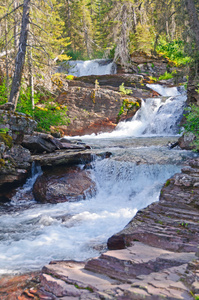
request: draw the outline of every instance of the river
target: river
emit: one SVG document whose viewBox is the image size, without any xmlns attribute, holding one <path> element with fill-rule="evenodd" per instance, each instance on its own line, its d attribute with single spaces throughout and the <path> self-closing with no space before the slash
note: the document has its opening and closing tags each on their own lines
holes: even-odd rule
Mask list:
<svg viewBox="0 0 199 300">
<path fill-rule="evenodd" d="M 178 139 L 179 123 L 182 116 L 186 98 L 185 92 L 181 89 L 162 89 L 162 97 L 149 99 L 142 102 L 142 107 L 130 122 L 121 122 L 114 132 L 81 137 L 83 141 L 90 145 L 95 150 L 110 151 L 112 156 L 103 160 L 94 160 L 92 168 L 92 178 L 96 183 L 97 191 L 95 196 L 81 201 L 56 204 L 40 204 L 36 203 L 31 193 L 31 189 L 36 177 L 41 173 L 41 169 L 33 169 L 33 175 L 24 186 L 20 188 L 10 203 L 5 204 L 0 207 L 0 275 L 21 273 L 40 269 L 52 260 L 85 260 L 98 255 L 106 249 L 106 242 L 109 237 L 122 229 L 133 217 L 137 211 L 158 200 L 161 187 L 167 179 L 180 170 L 187 158 L 197 156 L 192 152 L 169 147 Z M 160 86 L 156 85 L 152 87 L 160 92 Z"/>
</svg>

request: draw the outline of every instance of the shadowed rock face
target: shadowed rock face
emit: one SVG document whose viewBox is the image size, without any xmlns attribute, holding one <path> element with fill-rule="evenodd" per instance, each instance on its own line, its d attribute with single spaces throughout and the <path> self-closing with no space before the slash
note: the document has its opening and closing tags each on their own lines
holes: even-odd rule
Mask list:
<svg viewBox="0 0 199 300">
<path fill-rule="evenodd" d="M 45 171 L 45 173 L 37 178 L 33 188 L 33 193 L 36 201 L 44 203 L 56 203 L 70 201 L 76 201 L 87 198 L 85 196 L 91 196 L 95 194 L 95 183 L 91 180 L 90 176 L 90 172 L 87 170 L 82 170 L 78 167 L 61 167 L 57 168 L 53 168 L 50 172 Z"/>
</svg>

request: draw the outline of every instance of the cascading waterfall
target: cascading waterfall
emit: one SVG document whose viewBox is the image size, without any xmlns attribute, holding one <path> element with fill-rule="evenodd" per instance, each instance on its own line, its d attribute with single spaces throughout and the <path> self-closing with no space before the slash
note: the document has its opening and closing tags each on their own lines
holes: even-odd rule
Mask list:
<svg viewBox="0 0 199 300">
<path fill-rule="evenodd" d="M 94 197 L 80 202 L 62 203 L 55 205 L 47 204 L 43 205 L 35 204 L 26 210 L 13 212 L 15 213 L 0 216 L 0 274 L 16 272 L 24 272 L 41 268 L 44 264 L 56 259 L 67 259 L 84 260 L 94 256 L 99 255 L 99 250 L 110 236 L 124 227 L 135 214 L 138 209 L 142 208 L 152 202 L 158 200 L 159 190 L 164 181 L 174 173 L 179 170 L 179 167 L 168 165 L 163 165 L 149 166 L 145 165 L 139 166 L 129 162 L 120 162 L 108 160 L 98 161 L 94 164 L 93 177 L 97 184 L 98 194 Z"/>
<path fill-rule="evenodd" d="M 173 135 L 177 133 L 177 124 L 184 107 L 186 96 L 183 92 L 173 88 L 171 96 L 171 90 L 162 91 L 168 95 L 154 99 L 147 99 L 131 122 L 122 122 L 113 133 L 96 136 L 83 137 L 83 141 L 90 142 L 94 148 L 99 148 L 103 151 L 111 150 L 113 157 L 93 162 L 92 179 L 96 182 L 97 190 L 96 196 L 77 202 L 68 202 L 56 204 L 39 204 L 31 200 L 28 206 L 24 206 L 24 198 L 30 191 L 34 176 L 18 192 L 8 205 L 9 210 L 0 214 L 0 274 L 19 273 L 40 269 L 43 265 L 53 260 L 71 259 L 76 260 L 83 260 L 96 256 L 105 249 L 107 240 L 110 236 L 119 231 L 131 220 L 138 210 L 158 200 L 161 187 L 164 182 L 175 173 L 179 171 L 184 160 L 188 157 L 196 155 L 187 151 L 177 150 L 168 150 L 165 137 L 157 139 L 157 135 Z M 35 176 L 41 173 L 38 169 Z M 135 136 L 142 136 L 141 140 Z M 152 135 L 156 137 L 145 138 Z M 160 86 L 154 86 L 159 90 Z"/>
<path fill-rule="evenodd" d="M 167 88 L 157 84 L 148 84 L 148 87 L 158 92 L 161 96 L 156 98 L 150 98 L 142 100 L 141 107 L 134 116 L 131 121 L 124 121 L 119 123 L 114 131 L 110 133 L 102 133 L 97 135 L 93 134 L 89 136 L 85 136 L 87 139 L 91 138 L 92 139 L 96 137 L 97 139 L 102 138 L 119 138 L 132 137 L 155 136 L 160 136 L 177 135 L 180 130 L 179 124 L 183 114 L 186 103 L 187 96 L 185 91 L 183 87 L 178 88 L 176 87 Z"/>
<path fill-rule="evenodd" d="M 83 76 L 96 75 L 116 74 L 117 72 L 117 66 L 112 60 L 108 59 L 98 59 L 94 60 L 82 61 L 78 60 L 74 61 L 69 61 L 64 65 L 62 65 L 58 68 L 58 72 L 62 72 L 63 70 L 67 71 L 68 74 L 73 75 L 79 77 Z"/>
</svg>

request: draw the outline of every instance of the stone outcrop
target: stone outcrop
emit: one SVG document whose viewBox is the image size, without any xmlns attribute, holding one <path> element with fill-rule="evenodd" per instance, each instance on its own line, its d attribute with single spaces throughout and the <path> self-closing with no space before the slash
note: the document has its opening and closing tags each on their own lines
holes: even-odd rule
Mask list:
<svg viewBox="0 0 199 300">
<path fill-rule="evenodd" d="M 21 144 L 24 134 L 31 134 L 34 130 L 36 127 L 37 123 L 30 117 L 22 113 L 14 113 L 9 110 L 5 110 L 0 107 L 0 128 L 2 129 L 6 129 L 8 133 L 12 138 L 14 143 L 17 144 Z"/>
<path fill-rule="evenodd" d="M 86 262 L 64 261 L 53 261 L 42 269 L 39 281 L 32 283 L 32 287 L 24 291 L 20 299 L 46 299 L 50 300 L 61 299 L 87 299 L 94 300 L 98 299 L 137 300 L 145 299 L 150 300 L 159 300 L 163 299 L 170 300 L 190 300 L 199 298 L 199 261 L 198 257 L 199 231 L 198 223 L 199 219 L 199 159 L 189 160 L 188 165 L 182 169 L 181 173 L 175 175 L 166 182 L 161 191 L 160 201 L 155 203 L 140 211 L 123 230 L 109 239 L 108 244 L 109 249 L 115 249 L 107 251 L 96 258 L 91 259 Z"/>
<path fill-rule="evenodd" d="M 31 155 L 29 150 L 24 148 L 20 145 L 23 139 L 25 133 L 27 134 L 31 134 L 36 126 L 36 122 L 32 119 L 23 114 L 14 113 L 9 110 L 5 110 L 5 104 L 3 107 L 4 109 L 0 108 L 0 167 L 0 201 L 7 201 L 9 197 L 8 195 L 11 189 L 22 183 L 28 176 L 32 161 Z"/>
<path fill-rule="evenodd" d="M 36 201 L 43 203 L 57 203 L 69 201 L 76 201 L 84 199 L 89 196 L 92 197 L 95 193 L 95 183 L 91 179 L 89 170 L 82 170 L 78 167 L 70 167 L 66 166 L 66 167 L 63 166 L 58 168 L 53 168 L 53 170 L 49 170 L 37 178 L 37 179 L 33 187 L 33 194 Z"/>
</svg>

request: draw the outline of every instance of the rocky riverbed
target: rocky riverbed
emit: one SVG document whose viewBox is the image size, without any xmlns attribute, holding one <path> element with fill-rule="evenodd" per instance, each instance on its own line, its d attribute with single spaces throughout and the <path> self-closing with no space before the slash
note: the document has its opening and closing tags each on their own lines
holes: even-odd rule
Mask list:
<svg viewBox="0 0 199 300">
<path fill-rule="evenodd" d="M 46 299 L 50 300 L 59 299 L 136 299 L 149 299 L 153 300 L 160 299 L 196 299 L 199 295 L 199 252 L 198 248 L 199 240 L 199 204 L 198 200 L 199 190 L 199 159 L 189 161 L 188 165 L 182 169 L 181 173 L 175 175 L 166 182 L 160 193 L 160 200 L 139 211 L 127 226 L 120 232 L 112 236 L 108 241 L 109 250 L 98 257 L 91 259 L 86 262 L 64 261 L 53 261 L 44 267 L 41 272 L 12 278 L 8 277 L 0 279 L 0 291 L 1 299 Z"/>
</svg>

